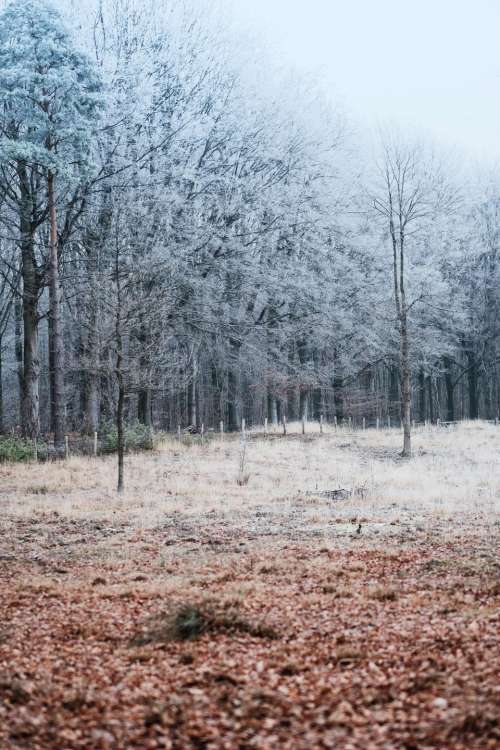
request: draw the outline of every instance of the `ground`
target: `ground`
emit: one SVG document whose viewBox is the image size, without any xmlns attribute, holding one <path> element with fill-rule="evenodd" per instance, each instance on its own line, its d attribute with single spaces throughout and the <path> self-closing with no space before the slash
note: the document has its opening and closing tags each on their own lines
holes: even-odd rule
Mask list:
<svg viewBox="0 0 500 750">
<path fill-rule="evenodd" d="M 337 748 L 343 750 L 452 748 L 474 750 L 500 747 L 499 557 L 500 427 L 478 423 L 451 428 L 422 428 L 415 434 L 413 460 L 399 459 L 400 430 L 324 431 L 308 424 L 308 434 L 249 436 L 242 468 L 239 438 L 213 436 L 207 444 L 166 442 L 154 452 L 126 458 L 127 490 L 120 498 L 114 493 L 115 459 L 72 458 L 61 463 L 0 466 L 0 748 L 39 750 L 167 748 L 244 750 Z M 339 489 L 349 490 L 336 498 L 320 493 Z"/>
</svg>

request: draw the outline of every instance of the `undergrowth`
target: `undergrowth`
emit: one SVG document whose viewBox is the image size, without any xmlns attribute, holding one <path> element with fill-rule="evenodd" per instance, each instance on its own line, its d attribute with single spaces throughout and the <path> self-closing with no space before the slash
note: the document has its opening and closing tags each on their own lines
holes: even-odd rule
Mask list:
<svg viewBox="0 0 500 750">
<path fill-rule="evenodd" d="M 133 645 L 142 646 L 151 643 L 194 640 L 206 634 L 231 633 L 244 633 L 254 637 L 275 640 L 279 638 L 278 632 L 271 626 L 265 623 L 251 621 L 242 616 L 235 605 L 227 607 L 222 604 L 212 601 L 180 603 L 154 619 L 142 633 L 134 639 Z"/>
</svg>

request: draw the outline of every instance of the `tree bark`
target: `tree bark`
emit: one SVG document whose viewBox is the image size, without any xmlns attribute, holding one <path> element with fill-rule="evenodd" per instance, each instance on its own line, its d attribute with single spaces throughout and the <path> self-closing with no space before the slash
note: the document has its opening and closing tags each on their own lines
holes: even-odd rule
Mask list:
<svg viewBox="0 0 500 750">
<path fill-rule="evenodd" d="M 402 316 L 401 327 L 401 360 L 402 382 L 402 408 L 403 430 L 404 434 L 402 455 L 406 457 L 411 457 L 411 373 L 409 357 L 409 345 L 406 310 Z"/>
<path fill-rule="evenodd" d="M 124 411 L 125 393 L 123 367 L 123 350 L 122 327 L 122 307 L 121 286 L 119 256 L 118 250 L 116 250 L 115 263 L 115 267 L 117 294 L 117 299 L 115 325 L 116 365 L 115 369 L 118 387 L 118 394 L 116 414 L 117 440 L 118 473 L 117 482 L 117 491 L 120 495 L 124 489 L 124 459 L 125 445 L 124 422 Z"/>
<path fill-rule="evenodd" d="M 467 352 L 468 368 L 467 378 L 468 382 L 469 412 L 469 419 L 474 420 L 478 419 L 479 415 L 478 392 L 478 369 L 476 357 L 474 351 L 470 350 Z"/>
<path fill-rule="evenodd" d="M 339 424 L 343 421 L 345 416 L 344 405 L 344 386 L 342 377 L 338 376 L 335 376 L 333 382 L 334 403 L 335 411 L 335 415 Z"/>
<path fill-rule="evenodd" d="M 419 408 L 419 419 L 422 424 L 426 421 L 426 403 L 425 380 L 425 374 L 423 368 L 420 368 L 418 376 L 418 386 Z"/>
<path fill-rule="evenodd" d="M 97 251 L 92 242 L 88 255 L 88 268 L 90 279 L 90 297 L 88 303 L 89 315 L 88 334 L 85 346 L 85 355 L 86 359 L 84 377 L 85 396 L 83 428 L 85 433 L 91 435 L 99 429 L 101 406 L 101 379 L 99 374 L 101 353 L 100 352 L 99 322 L 100 302 L 99 296 L 100 292 L 98 278 L 98 270 L 99 260 Z"/>
<path fill-rule="evenodd" d="M 429 418 L 432 424 L 434 424 L 436 420 L 435 413 L 435 404 L 433 388 L 432 376 L 430 374 L 427 378 L 428 399 L 429 407 Z"/>
<path fill-rule="evenodd" d="M 150 427 L 152 423 L 152 395 L 151 388 L 147 387 L 139 391 L 138 398 L 138 421 L 144 425 Z"/>
<path fill-rule="evenodd" d="M 124 431 L 124 401 L 125 397 L 122 368 L 123 360 L 121 349 L 121 336 L 120 339 L 120 349 L 118 349 L 116 366 L 117 372 L 118 390 L 117 413 L 117 442 L 118 464 L 117 492 L 122 493 L 124 489 L 124 454 L 125 450 Z"/>
<path fill-rule="evenodd" d="M 2 340 L 0 337 L 0 435 L 4 430 L 4 410 L 3 387 L 3 357 Z"/>
<path fill-rule="evenodd" d="M 23 309 L 22 300 L 16 300 L 14 307 L 14 346 L 19 398 L 18 400 L 19 410 L 19 424 L 22 425 L 22 419 L 23 383 L 24 382 L 23 367 Z"/>
<path fill-rule="evenodd" d="M 21 161 L 17 166 L 20 190 L 20 201 L 19 205 L 20 221 L 21 269 L 23 285 L 22 302 L 23 328 L 23 366 L 21 412 L 22 431 L 24 438 L 35 439 L 40 433 L 39 408 L 39 383 L 40 367 L 38 345 L 38 299 L 41 286 L 36 263 L 34 245 L 34 230 L 31 223 L 32 203 L 29 178 L 26 165 Z"/>
<path fill-rule="evenodd" d="M 228 370 L 228 394 L 227 413 L 228 431 L 238 431 L 241 426 L 241 407 L 240 384 L 238 374 L 239 355 L 241 344 L 238 340 L 230 339 L 231 355 Z"/>
<path fill-rule="evenodd" d="M 454 396 L 454 389 L 452 373 L 452 362 L 450 358 L 445 356 L 443 359 L 445 370 L 445 381 L 447 404 L 447 422 L 455 422 Z"/>
<path fill-rule="evenodd" d="M 57 224 L 57 219 L 54 190 L 54 174 L 49 170 L 47 179 L 48 201 L 50 228 L 49 288 L 50 315 L 50 324 L 49 329 L 51 334 L 50 349 L 51 354 L 50 359 L 52 367 L 50 372 L 51 382 L 51 421 L 54 433 L 54 444 L 56 455 L 63 456 L 65 449 L 65 421 L 64 346 L 62 334 L 61 293 L 59 274 Z"/>
</svg>

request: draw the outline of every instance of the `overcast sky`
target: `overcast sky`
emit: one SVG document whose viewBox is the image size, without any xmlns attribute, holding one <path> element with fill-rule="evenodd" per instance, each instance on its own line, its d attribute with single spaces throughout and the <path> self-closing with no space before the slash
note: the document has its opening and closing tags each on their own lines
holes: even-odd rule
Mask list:
<svg viewBox="0 0 500 750">
<path fill-rule="evenodd" d="M 458 147 L 475 157 L 498 160 L 500 156 L 500 0 L 231 0 L 237 14 L 267 35 L 284 60 L 307 70 L 321 70 L 332 90 L 340 95 L 349 113 L 372 125 L 390 121 L 424 130 L 439 142 Z"/>
</svg>

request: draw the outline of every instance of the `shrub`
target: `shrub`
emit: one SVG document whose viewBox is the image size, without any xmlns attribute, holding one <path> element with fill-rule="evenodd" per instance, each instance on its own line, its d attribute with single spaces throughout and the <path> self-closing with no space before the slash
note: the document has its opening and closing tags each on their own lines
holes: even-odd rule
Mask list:
<svg viewBox="0 0 500 750">
<path fill-rule="evenodd" d="M 32 442 L 15 436 L 11 436 L 7 437 L 0 437 L 0 463 L 11 462 L 22 462 L 32 460 L 35 458 L 34 447 Z M 37 447 L 40 451 L 40 446 Z"/>
<path fill-rule="evenodd" d="M 125 451 L 153 450 L 155 444 L 155 440 L 152 429 L 145 425 L 138 423 L 125 426 Z M 118 445 L 118 436 L 116 426 L 112 425 L 106 425 L 102 432 L 102 439 L 101 444 L 103 453 L 113 453 L 117 451 Z"/>
<path fill-rule="evenodd" d="M 254 637 L 276 640 L 279 636 L 275 629 L 265 624 L 252 622 L 241 616 L 235 607 L 228 608 L 213 602 L 200 602 L 180 604 L 156 619 L 149 628 L 142 635 L 135 639 L 134 644 L 141 646 L 150 643 L 177 640 L 193 640 L 207 633 L 236 632 L 245 633 Z"/>
<path fill-rule="evenodd" d="M 207 432 L 203 436 L 199 435 L 183 434 L 181 438 L 182 446 L 190 448 L 196 446 L 202 446 L 207 445 L 214 440 L 215 433 L 211 432 Z"/>
</svg>

